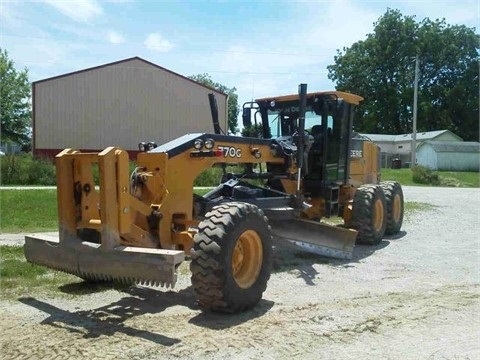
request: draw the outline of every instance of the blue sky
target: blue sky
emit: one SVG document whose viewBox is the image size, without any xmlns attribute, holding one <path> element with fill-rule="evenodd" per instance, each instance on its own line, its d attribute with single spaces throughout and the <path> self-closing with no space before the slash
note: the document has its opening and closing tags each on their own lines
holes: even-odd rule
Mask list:
<svg viewBox="0 0 480 360">
<path fill-rule="evenodd" d="M 223 0 L 213 1 L 193 0 L 189 1 L 69 0 L 21 1 L 0 0 L 0 47 L 6 49 L 18 68 L 28 67 L 31 81 L 33 81 L 131 57 L 138 56 L 186 76 L 201 73 L 209 73 L 214 80 L 229 87 L 236 86 L 240 103 L 257 97 L 295 93 L 300 82 L 308 83 L 310 91 L 334 89 L 334 85 L 327 77 L 327 65 L 332 64 L 335 51 L 362 39 L 373 30 L 373 24 L 389 7 L 400 10 L 403 15 L 415 15 L 417 20 L 445 18 L 448 24 L 459 24 L 480 29 L 480 0 L 446 1 L 442 0 L 390 1 L 373 0 L 287 1 L 233 1 Z"/>
</svg>

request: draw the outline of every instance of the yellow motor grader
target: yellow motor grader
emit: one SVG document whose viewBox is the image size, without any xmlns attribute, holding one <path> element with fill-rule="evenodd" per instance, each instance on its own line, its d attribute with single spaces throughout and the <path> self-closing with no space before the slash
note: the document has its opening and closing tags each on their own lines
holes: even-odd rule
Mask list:
<svg viewBox="0 0 480 360">
<path fill-rule="evenodd" d="M 327 256 L 346 259 L 351 259 L 355 241 L 376 245 L 385 234 L 393 234 L 399 231 L 403 221 L 403 192 L 397 182 L 379 183 L 379 151 L 377 145 L 352 133 L 353 109 L 363 99 L 357 95 L 336 91 L 307 93 L 305 84 L 300 84 L 298 94 L 260 99 L 243 105 L 243 121 L 245 128 L 256 124 L 262 131 L 261 138 L 221 135 L 215 99 L 210 97 L 215 133 L 188 134 L 162 145 L 140 143 L 135 170 L 130 174 L 128 152 L 111 146 L 99 153 L 87 153 L 66 149 L 56 156 L 59 237 L 25 236 L 25 255 L 28 261 L 73 274 L 90 281 L 119 281 L 130 283 L 173 286 L 177 278 L 176 269 L 186 256 L 190 256 L 191 281 L 198 301 L 204 308 L 220 311 L 235 312 L 254 306 L 261 298 L 270 276 L 272 260 L 272 246 L 282 245 Z M 219 185 L 201 197 L 193 192 L 194 181 L 203 171 L 214 166 L 223 167 L 223 175 Z M 342 226 L 331 226 L 321 220 L 330 217 L 344 218 Z M 237 172 L 228 171 L 230 164 L 236 164 Z M 94 170 L 98 166 L 99 180 L 95 181 Z"/>
</svg>

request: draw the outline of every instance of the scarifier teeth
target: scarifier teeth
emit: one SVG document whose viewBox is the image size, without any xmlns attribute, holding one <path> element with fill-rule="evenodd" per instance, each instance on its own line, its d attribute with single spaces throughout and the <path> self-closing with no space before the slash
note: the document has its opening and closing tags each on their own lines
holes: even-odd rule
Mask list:
<svg viewBox="0 0 480 360">
<path fill-rule="evenodd" d="M 130 277 L 114 277 L 106 274 L 98 273 L 85 272 L 81 272 L 74 268 L 70 266 L 60 266 L 52 264 L 45 262 L 34 261 L 28 260 L 32 263 L 38 265 L 45 266 L 54 270 L 63 272 L 80 277 L 80 278 L 85 279 L 96 281 L 113 282 L 117 282 L 126 285 L 138 284 L 143 286 L 160 287 L 173 288 L 174 284 L 173 282 L 166 282 L 149 279 L 142 278 L 142 279 Z"/>
<path fill-rule="evenodd" d="M 74 267 L 65 265 L 66 266 L 57 266 L 59 265 L 49 263 L 45 261 L 39 262 L 41 261 L 34 261 L 30 260 L 28 261 L 34 264 L 47 267 L 55 270 L 71 274 L 73 275 L 80 276 L 78 272 Z"/>
</svg>

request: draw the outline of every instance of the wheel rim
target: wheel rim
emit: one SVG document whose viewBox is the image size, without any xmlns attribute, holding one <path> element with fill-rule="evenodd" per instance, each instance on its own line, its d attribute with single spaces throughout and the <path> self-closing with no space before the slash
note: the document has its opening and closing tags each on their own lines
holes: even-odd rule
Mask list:
<svg viewBox="0 0 480 360">
<path fill-rule="evenodd" d="M 383 223 L 384 215 L 384 211 L 383 204 L 381 200 L 377 200 L 374 205 L 374 209 L 373 224 L 375 231 L 380 231 L 382 227 Z"/>
<path fill-rule="evenodd" d="M 395 222 L 399 222 L 401 215 L 401 200 L 400 195 L 396 194 L 393 199 L 392 212 L 392 216 Z"/>
<path fill-rule="evenodd" d="M 232 270 L 234 278 L 239 287 L 246 289 L 253 285 L 259 274 L 262 266 L 263 254 L 263 250 L 261 238 L 257 232 L 252 230 L 248 230 L 243 232 L 238 239 L 232 254 Z"/>
</svg>

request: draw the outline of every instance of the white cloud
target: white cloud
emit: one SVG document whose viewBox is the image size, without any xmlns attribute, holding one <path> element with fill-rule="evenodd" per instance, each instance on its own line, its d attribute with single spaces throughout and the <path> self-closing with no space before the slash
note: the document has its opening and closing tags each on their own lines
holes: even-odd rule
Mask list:
<svg viewBox="0 0 480 360">
<path fill-rule="evenodd" d="M 53 7 L 60 12 L 65 15 L 76 21 L 81 22 L 89 22 L 94 18 L 98 16 L 103 14 L 103 10 L 98 1 L 94 0 L 44 0 L 45 3 Z"/>
<path fill-rule="evenodd" d="M 38 74 L 46 72 L 50 74 L 54 71 L 56 66 L 64 62 L 68 52 L 71 50 L 69 46 L 58 42 L 50 38 L 28 38 L 21 41 L 15 41 L 15 38 L 5 37 L 5 45 L 8 47 L 9 55 L 15 61 L 15 65 L 19 68 L 26 67 L 34 70 L 29 72 L 30 80 L 38 80 L 39 78 Z"/>
<path fill-rule="evenodd" d="M 123 36 L 117 32 L 113 31 L 108 31 L 107 36 L 108 41 L 113 44 L 120 44 L 125 42 L 125 40 Z"/>
<path fill-rule="evenodd" d="M 266 74 L 279 75 L 289 75 L 294 70 L 300 73 L 307 72 L 306 66 L 318 63 L 318 58 L 312 55 L 312 50 L 305 51 L 303 48 L 301 50 L 282 47 L 273 45 L 270 47 L 258 47 L 254 45 L 243 46 L 239 45 L 231 45 L 225 52 L 220 67 L 221 71 L 235 73 L 246 73 L 260 75 Z"/>
<path fill-rule="evenodd" d="M 32 27 L 28 21 L 28 17 L 25 13 L 21 8 L 21 4 L 19 3 L 0 1 L 0 34 L 3 35 L 5 34 L 5 30 L 9 30 L 13 32 L 20 31 L 25 31 L 24 27 L 27 26 Z"/>
<path fill-rule="evenodd" d="M 155 51 L 163 52 L 167 52 L 171 50 L 173 46 L 170 42 L 161 35 L 158 33 L 149 33 L 144 41 L 144 45 L 149 49 Z"/>
<path fill-rule="evenodd" d="M 336 53 L 336 49 L 341 49 L 344 47 L 349 47 L 356 42 L 365 39 L 367 34 L 373 32 L 373 23 L 376 22 L 381 14 L 368 9 L 363 8 L 362 4 L 357 4 L 352 1 L 343 0 L 327 3 L 322 7 L 321 12 L 317 10 L 317 15 L 322 17 L 322 21 L 307 22 L 303 28 L 303 33 L 299 39 L 300 42 L 303 37 L 304 47 L 308 44 L 315 44 L 324 55 L 326 61 L 333 61 L 333 57 Z M 311 9 L 312 13 L 315 9 Z"/>
<path fill-rule="evenodd" d="M 62 61 L 70 44 L 64 45 L 57 41 L 46 31 L 28 18 L 28 14 L 22 10 L 21 3 L 3 2 L 0 5 L 0 21 L 1 45 L 2 49 L 8 50 L 9 56 L 15 63 L 16 67 L 21 68 L 25 67 L 29 68 L 30 80 L 33 74 L 35 81 L 35 73 L 38 73 L 37 69 L 51 69 L 51 67 Z"/>
</svg>

